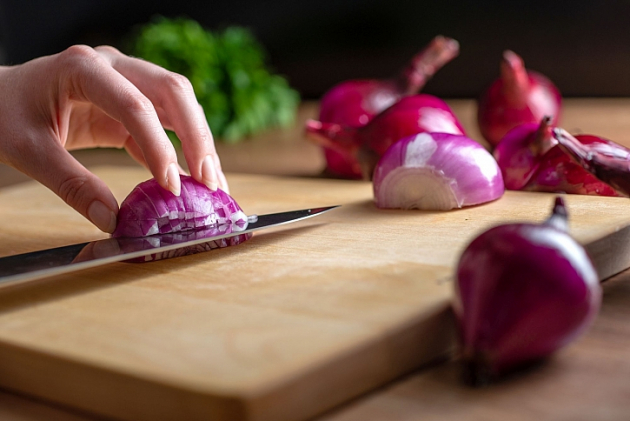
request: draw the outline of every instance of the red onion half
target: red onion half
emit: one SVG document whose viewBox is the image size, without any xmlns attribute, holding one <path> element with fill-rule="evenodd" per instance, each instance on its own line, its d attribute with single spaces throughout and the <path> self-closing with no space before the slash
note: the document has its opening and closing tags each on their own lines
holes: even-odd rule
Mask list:
<svg viewBox="0 0 630 421">
<path fill-rule="evenodd" d="M 454 305 L 468 381 L 474 385 L 483 384 L 524 364 L 541 359 L 576 339 L 585 330 L 596 315 L 600 305 L 602 292 L 595 269 L 585 250 L 567 232 L 567 212 L 562 198 L 557 198 L 551 217 L 543 224 L 515 223 L 494 227 L 475 238 L 462 253 L 457 267 Z"/>
<path fill-rule="evenodd" d="M 221 190 L 212 191 L 204 185 L 196 181 L 192 177 L 181 175 L 181 193 L 178 197 L 161 187 L 153 178 L 137 185 L 121 204 L 116 229 L 112 235 L 114 237 L 143 237 L 158 234 L 162 234 L 230 224 L 246 225 L 248 218 L 233 198 Z"/>
<path fill-rule="evenodd" d="M 437 36 L 430 42 L 428 46 L 412 58 L 410 62 L 400 73 L 396 78 L 383 80 L 367 79 L 345 81 L 336 85 L 322 96 L 319 120 L 328 123 L 335 123 L 353 127 L 359 127 L 365 125 L 376 115 L 403 97 L 417 93 L 438 70 L 459 54 L 459 44 L 455 40 L 441 36 Z M 338 150 L 328 148 L 324 148 L 328 168 L 332 173 L 347 178 L 361 178 L 360 167 L 353 156 Z"/>
<path fill-rule="evenodd" d="M 392 208 L 434 210 L 446 210 L 485 203 L 500 198 L 504 192 L 504 186 L 501 174 L 496 162 L 490 153 L 478 143 L 464 136 L 445 133 L 420 133 L 400 140 L 390 147 L 381 158 L 374 171 L 373 186 L 375 203 L 378 208 Z"/>
<path fill-rule="evenodd" d="M 506 188 L 512 190 L 520 190 L 606 196 L 619 196 L 615 189 L 586 170 L 572 159 L 560 146 L 554 134 L 555 128 L 550 125 L 551 121 L 550 117 L 544 117 L 540 124 L 526 123 L 518 126 L 507 133 L 496 147 L 493 153 L 501 169 Z M 585 145 L 611 143 L 593 136 L 579 135 L 579 142 Z"/>
<path fill-rule="evenodd" d="M 478 105 L 478 125 L 483 136 L 492 146 L 497 145 L 504 135 L 511 129 L 523 123 L 539 123 L 544 116 L 552 116 L 551 125 L 557 125 L 561 109 L 561 94 L 554 84 L 546 77 L 539 73 L 525 69 L 522 58 L 510 50 L 504 52 L 501 64 L 501 76 L 481 95 Z"/>
<path fill-rule="evenodd" d="M 448 105 L 442 100 L 434 96 L 425 94 L 420 94 L 405 97 L 374 117 L 367 125 L 357 128 L 334 123 L 328 123 L 312 120 L 306 121 L 306 134 L 308 138 L 319 145 L 351 155 L 356 163 L 356 170 L 360 171 L 365 179 L 370 179 L 376 164 L 380 158 L 391 145 L 404 137 L 423 132 L 440 132 L 456 134 L 465 134 L 464 129 Z"/>
</svg>

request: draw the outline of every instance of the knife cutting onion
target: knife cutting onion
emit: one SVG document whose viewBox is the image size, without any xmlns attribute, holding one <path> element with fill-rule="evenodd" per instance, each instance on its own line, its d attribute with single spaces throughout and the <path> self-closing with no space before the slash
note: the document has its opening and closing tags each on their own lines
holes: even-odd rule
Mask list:
<svg viewBox="0 0 630 421">
<path fill-rule="evenodd" d="M 247 224 L 248 218 L 237 203 L 230 195 L 219 189 L 213 191 L 189 176 L 181 175 L 181 196 L 176 196 L 159 185 L 155 179 L 151 179 L 137 185 L 121 204 L 116 229 L 112 235 L 114 237 L 143 237 L 152 235 L 186 231 L 207 227 L 233 224 L 242 226 Z"/>
<path fill-rule="evenodd" d="M 509 50 L 504 52 L 500 68 L 501 74 L 481 96 L 478 105 L 478 124 L 483 137 L 493 146 L 497 145 L 504 135 L 513 128 L 524 123 L 539 123 L 544 116 L 552 116 L 551 125 L 557 125 L 560 114 L 562 99 L 558 88 L 546 77 L 539 73 L 526 69 L 520 56 Z"/>
<path fill-rule="evenodd" d="M 435 73 L 460 53 L 458 41 L 442 36 L 437 36 L 421 51 L 413 57 L 409 63 L 395 78 L 382 80 L 372 79 L 349 80 L 337 84 L 324 94 L 321 101 L 319 120 L 326 123 L 334 123 L 352 127 L 360 127 L 366 124 L 379 113 L 397 101 L 404 96 L 417 93 Z M 345 178 L 361 179 L 361 172 L 359 164 L 353 155 L 340 150 L 325 147 L 324 152 L 328 169 L 333 173 Z"/>
<path fill-rule="evenodd" d="M 454 310 L 458 326 L 467 381 L 474 385 L 484 384 L 524 364 L 542 359 L 571 342 L 584 332 L 596 315 L 600 306 L 602 293 L 597 274 L 587 253 L 567 232 L 568 217 L 563 198 L 557 197 L 552 214 L 543 224 L 523 223 L 511 223 L 492 228 L 475 238 L 461 254 L 456 272 Z"/>
<path fill-rule="evenodd" d="M 504 186 L 500 170 L 491 154 L 477 142 L 462 135 L 455 135 L 447 133 L 420 133 L 400 140 L 390 147 L 381 158 L 374 171 L 373 186 L 375 205 L 380 208 L 392 208 L 434 210 L 446 210 L 485 203 L 500 198 L 504 192 Z"/>
</svg>

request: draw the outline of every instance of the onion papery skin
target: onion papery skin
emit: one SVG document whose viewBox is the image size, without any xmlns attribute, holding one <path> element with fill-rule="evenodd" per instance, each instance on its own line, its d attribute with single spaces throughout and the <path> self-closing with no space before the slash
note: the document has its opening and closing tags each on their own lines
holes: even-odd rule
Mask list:
<svg viewBox="0 0 630 421">
<path fill-rule="evenodd" d="M 529 123 L 522 124 L 511 130 L 506 134 L 496 147 L 493 152 L 501 170 L 506 189 L 574 194 L 608 196 L 620 196 L 615 189 L 586 170 L 559 146 L 553 132 L 554 128 L 550 125 L 550 119 L 539 124 Z M 575 137 L 583 144 L 588 145 L 598 143 L 608 145 L 612 142 L 589 135 L 579 135 Z"/>
<path fill-rule="evenodd" d="M 618 197 L 622 195 L 610 185 L 589 172 L 577 163 L 558 146 L 554 146 L 551 150 L 546 153 L 538 169 L 523 190 L 530 191 L 574 194 Z M 589 136 L 584 136 L 580 135 L 575 137 L 585 144 L 596 143 L 600 143 L 599 139 Z"/>
<path fill-rule="evenodd" d="M 198 229 L 205 227 L 232 224 L 247 225 L 247 217 L 240 207 L 232 197 L 220 189 L 213 191 L 189 176 L 181 175 L 181 196 L 176 196 L 159 185 L 155 179 L 148 180 L 137 185 L 121 204 L 116 229 L 112 235 L 114 237 L 139 237 Z"/>
<path fill-rule="evenodd" d="M 573 136 L 561 128 L 555 128 L 554 135 L 559 142 L 558 146 L 577 164 L 583 168 L 591 175 L 613 187 L 619 196 L 630 197 L 630 149 L 604 138 L 592 135 L 579 135 Z"/>
<path fill-rule="evenodd" d="M 358 128 L 332 123 L 327 123 L 311 120 L 306 122 L 306 134 L 309 139 L 322 146 L 348 154 L 352 156 L 361 172 L 364 179 L 371 179 L 374 167 L 380 158 L 390 146 L 404 137 L 419 133 L 430 132 L 450 133 L 464 135 L 464 128 L 450 108 L 442 99 L 426 94 L 418 94 L 405 97 L 376 116 L 366 125 Z"/>
<path fill-rule="evenodd" d="M 487 383 L 521 365 L 542 359 L 576 339 L 589 325 L 596 315 L 600 305 L 602 292 L 596 272 L 585 250 L 564 230 L 549 222 L 544 224 L 516 223 L 494 227 L 475 238 L 464 250 L 457 265 L 454 306 L 461 344 L 462 356 L 470 383 L 476 385 Z"/>
<path fill-rule="evenodd" d="M 512 51 L 505 51 L 501 66 L 501 76 L 492 83 L 479 97 L 477 118 L 480 131 L 485 140 L 492 146 L 496 146 L 507 132 L 517 126 L 526 123 L 538 123 L 546 116 L 552 116 L 551 125 L 558 125 L 562 106 L 562 98 L 559 90 L 548 78 L 537 72 L 525 69 L 522 59 Z"/>
<path fill-rule="evenodd" d="M 335 123 L 351 127 L 360 127 L 366 124 L 379 113 L 393 104 L 403 97 L 417 93 L 436 72 L 459 54 L 459 44 L 455 40 L 441 36 L 437 36 L 421 51 L 412 58 L 409 63 L 399 74 L 396 78 L 380 80 L 374 79 L 362 79 L 345 81 L 336 85 L 324 94 L 321 100 L 319 120 L 326 123 Z M 338 176 L 353 179 L 361 178 L 360 167 L 352 155 L 335 149 L 323 148 L 328 171 Z"/>
<path fill-rule="evenodd" d="M 374 171 L 373 188 L 375 204 L 380 208 L 420 209 L 425 210 L 446 210 L 485 203 L 500 198 L 504 192 L 504 186 L 500 170 L 492 155 L 481 145 L 465 136 L 446 133 L 420 133 L 400 140 L 390 147 L 381 158 Z"/>
</svg>

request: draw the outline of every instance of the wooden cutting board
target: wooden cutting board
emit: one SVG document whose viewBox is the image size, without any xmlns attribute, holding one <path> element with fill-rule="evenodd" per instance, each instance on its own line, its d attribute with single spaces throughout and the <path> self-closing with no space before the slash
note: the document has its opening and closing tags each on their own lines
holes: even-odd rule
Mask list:
<svg viewBox="0 0 630 421">
<path fill-rule="evenodd" d="M 502 199 L 487 205 L 447 212 L 379 210 L 373 206 L 370 183 L 348 181 L 230 174 L 231 192 L 247 213 L 265 213 L 339 204 L 343 207 L 309 220 L 257 233 L 250 241 L 236 247 L 146 264 L 119 263 L 0 290 L 0 386 L 111 417 L 132 420 L 303 420 L 449 353 L 453 346 L 453 326 L 449 305 L 452 289 L 451 274 L 460 252 L 475 235 L 493 225 L 509 221 L 542 221 L 548 216 L 554 195 L 508 192 Z M 0 256 L 97 239 L 105 236 L 36 182 L 0 189 Z M 572 234 L 588 248 L 603 279 L 630 266 L 628 199 L 567 196 Z M 96 170 L 120 200 L 149 174 L 142 169 L 106 167 Z"/>
</svg>

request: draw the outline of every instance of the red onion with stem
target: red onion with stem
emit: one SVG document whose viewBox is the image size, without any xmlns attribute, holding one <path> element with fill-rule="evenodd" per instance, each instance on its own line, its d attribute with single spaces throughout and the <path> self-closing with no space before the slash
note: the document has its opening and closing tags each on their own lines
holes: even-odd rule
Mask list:
<svg viewBox="0 0 630 421">
<path fill-rule="evenodd" d="M 504 185 L 498 165 L 490 153 L 477 142 L 464 136 L 445 133 L 421 133 L 401 139 L 395 143 L 386 151 L 375 168 L 373 183 L 375 205 L 380 208 L 392 208 L 434 210 L 446 210 L 485 203 L 500 198 L 504 192 Z"/>
<path fill-rule="evenodd" d="M 520 56 L 509 50 L 504 52 L 500 68 L 501 74 L 481 96 L 478 105 L 478 124 L 483 137 L 493 146 L 497 145 L 504 135 L 511 129 L 523 123 L 539 123 L 544 116 L 552 116 L 551 125 L 557 125 L 560 116 L 562 99 L 559 90 L 548 78 L 539 73 L 526 69 Z"/>
<path fill-rule="evenodd" d="M 322 96 L 319 120 L 328 123 L 335 123 L 353 127 L 359 127 L 365 125 L 376 115 L 403 97 L 417 93 L 438 70 L 459 54 L 459 45 L 457 41 L 443 36 L 437 36 L 421 51 L 413 57 L 409 63 L 395 78 L 382 80 L 370 79 L 350 80 L 339 83 Z M 336 149 L 324 148 L 328 169 L 333 173 L 346 178 L 361 178 L 360 168 L 354 157 Z"/>
<path fill-rule="evenodd" d="M 379 159 L 391 145 L 404 137 L 423 132 L 439 132 L 455 134 L 465 134 L 464 129 L 452 111 L 444 101 L 434 96 L 425 94 L 420 94 L 405 97 L 374 117 L 367 125 L 357 128 L 334 123 L 328 123 L 312 120 L 306 121 L 306 134 L 309 139 L 322 146 L 340 151 L 353 157 L 365 179 L 371 179 L 374 168 Z"/>
<path fill-rule="evenodd" d="M 596 177 L 616 189 L 621 195 L 630 196 L 630 149 L 624 147 L 609 140 L 597 136 L 589 135 L 584 135 L 572 136 L 566 130 L 559 128 L 555 128 L 554 135 L 559 142 L 559 146 L 564 151 L 583 168 Z"/>
<path fill-rule="evenodd" d="M 496 147 L 493 153 L 501 169 L 506 188 L 512 190 L 520 190 L 606 196 L 615 196 L 619 195 L 613 188 L 584 169 L 572 159 L 566 152 L 561 149 L 555 136 L 550 117 L 544 117 L 539 124 L 527 123 L 518 126 L 507 133 Z M 595 142 L 604 142 L 591 136 L 579 136 L 583 144 L 591 144 Z"/>
<path fill-rule="evenodd" d="M 461 344 L 461 354 L 466 370 L 466 380 L 474 385 L 484 384 L 524 364 L 542 359 L 576 339 L 589 325 L 596 315 L 600 306 L 602 293 L 597 274 L 587 253 L 567 232 L 567 212 L 562 198 L 557 197 L 551 218 L 541 224 L 515 223 L 494 227 L 475 238 L 462 253 L 457 267 L 454 306 Z"/>
<path fill-rule="evenodd" d="M 162 234 L 230 224 L 246 225 L 248 218 L 233 198 L 221 190 L 212 191 L 189 176 L 181 175 L 181 193 L 179 197 L 162 188 L 153 178 L 137 185 L 121 204 L 116 229 L 112 235 L 114 237 L 143 237 L 156 234 Z"/>
</svg>

